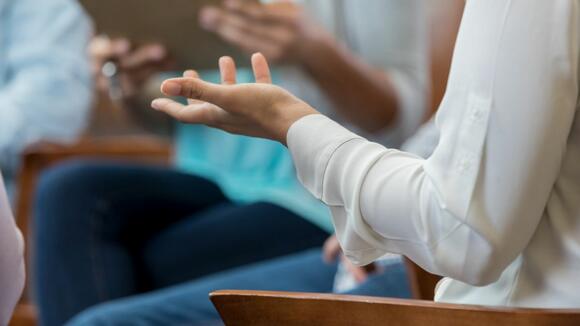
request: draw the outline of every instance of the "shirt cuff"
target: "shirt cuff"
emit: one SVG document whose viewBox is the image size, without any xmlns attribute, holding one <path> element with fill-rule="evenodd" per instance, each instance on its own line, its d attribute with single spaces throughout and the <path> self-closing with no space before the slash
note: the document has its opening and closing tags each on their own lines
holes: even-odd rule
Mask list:
<svg viewBox="0 0 580 326">
<path fill-rule="evenodd" d="M 308 191 L 310 191 L 317 199 L 322 199 L 324 178 L 327 165 L 333 154 L 340 146 L 354 139 L 362 139 L 362 137 L 356 135 L 324 115 L 318 114 L 313 114 L 302 118 L 294 123 L 290 128 L 287 135 L 287 144 L 294 161 L 298 178 Z"/>
</svg>

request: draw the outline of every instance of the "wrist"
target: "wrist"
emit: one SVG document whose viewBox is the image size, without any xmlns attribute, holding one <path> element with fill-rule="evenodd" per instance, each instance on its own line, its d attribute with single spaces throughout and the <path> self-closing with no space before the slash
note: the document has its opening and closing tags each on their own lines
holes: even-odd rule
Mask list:
<svg viewBox="0 0 580 326">
<path fill-rule="evenodd" d="M 286 146 L 287 144 L 287 138 L 288 132 L 292 126 L 294 124 L 298 121 L 307 116 L 315 114 L 319 114 L 320 113 L 306 103 L 300 101 L 292 105 L 286 105 L 277 112 L 283 113 L 280 117 L 278 127 L 276 127 L 275 135 L 275 139 L 281 143 Z"/>
</svg>

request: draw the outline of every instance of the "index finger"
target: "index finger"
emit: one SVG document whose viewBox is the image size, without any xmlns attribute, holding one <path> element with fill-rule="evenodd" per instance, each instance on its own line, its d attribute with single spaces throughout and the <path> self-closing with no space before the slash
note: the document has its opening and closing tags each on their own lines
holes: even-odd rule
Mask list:
<svg viewBox="0 0 580 326">
<path fill-rule="evenodd" d="M 197 78 L 172 78 L 172 79 L 165 80 L 161 86 L 161 91 L 168 96 L 179 96 L 211 103 L 216 105 L 222 107 L 228 99 L 229 87 L 221 85 L 209 83 Z"/>
</svg>

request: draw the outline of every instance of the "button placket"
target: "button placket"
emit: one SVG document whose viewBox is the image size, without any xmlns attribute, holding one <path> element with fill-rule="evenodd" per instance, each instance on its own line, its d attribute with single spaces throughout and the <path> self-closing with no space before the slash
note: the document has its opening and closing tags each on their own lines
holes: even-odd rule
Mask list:
<svg viewBox="0 0 580 326">
<path fill-rule="evenodd" d="M 449 191 L 455 195 L 447 197 L 449 210 L 458 216 L 466 217 L 469 206 L 476 184 L 482 159 L 492 101 L 489 97 L 480 96 L 475 93 L 468 93 L 462 118 L 458 122 L 455 145 L 453 152 L 453 160 L 451 165 L 452 173 L 449 174 L 451 180 L 447 180 Z"/>
<path fill-rule="evenodd" d="M 486 108 L 478 101 L 474 99 L 472 99 L 470 107 L 469 119 L 468 117 L 469 122 L 473 124 L 478 123 L 480 123 L 485 115 L 486 111 Z"/>
</svg>

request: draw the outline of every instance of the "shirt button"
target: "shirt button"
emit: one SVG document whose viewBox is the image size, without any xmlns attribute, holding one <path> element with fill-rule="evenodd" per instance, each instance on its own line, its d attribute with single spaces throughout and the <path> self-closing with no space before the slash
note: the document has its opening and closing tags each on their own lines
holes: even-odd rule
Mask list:
<svg viewBox="0 0 580 326">
<path fill-rule="evenodd" d="M 456 168 L 460 173 L 464 173 L 468 172 L 473 165 L 473 160 L 470 158 L 466 156 L 459 159 L 456 164 Z"/>
<path fill-rule="evenodd" d="M 477 122 L 478 122 L 481 120 L 482 120 L 484 113 L 484 109 L 479 106 L 475 106 L 471 111 L 470 120 L 472 123 Z"/>
</svg>

